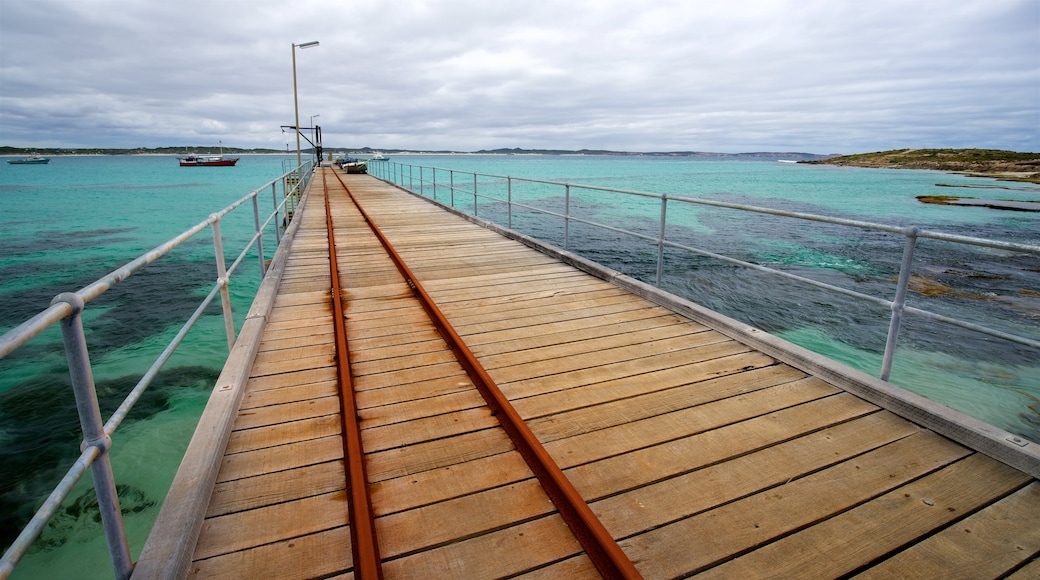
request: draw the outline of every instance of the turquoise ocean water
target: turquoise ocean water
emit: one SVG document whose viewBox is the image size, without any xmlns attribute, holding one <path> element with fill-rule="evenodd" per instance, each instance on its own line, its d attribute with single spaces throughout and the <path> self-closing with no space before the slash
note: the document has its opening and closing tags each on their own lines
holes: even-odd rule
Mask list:
<svg viewBox="0 0 1040 580">
<path fill-rule="evenodd" d="M 77 290 L 186 230 L 283 173 L 287 156 L 243 156 L 235 168 L 180 167 L 173 156 L 72 156 L 55 158 L 46 166 L 0 164 L 0 333 L 8 330 L 47 307 L 55 293 Z M 0 542 L 6 547 L 78 455 L 81 436 L 58 330 L 53 328 L 0 362 L 0 510 Z M 113 464 L 134 558 L 138 555 L 228 351 L 218 299 L 114 436 Z M 106 420 L 209 292 L 216 278 L 213 238 L 207 230 L 89 304 L 83 315 L 95 381 Z M 93 498 L 91 479 L 88 475 L 16 570 L 15 578 L 112 578 L 112 573 Z M 261 278 L 256 250 L 242 263 L 230 286 L 236 326 L 240 326 Z M 225 217 L 221 225 L 226 263 L 229 267 L 254 231 L 252 204 Z M 269 190 L 260 197 L 262 215 L 274 204 Z M 275 250 L 273 232 L 264 239 L 268 259 Z"/>
<path fill-rule="evenodd" d="M 47 166 L 0 166 L 0 195 L 3 211 L 0 251 L 0 332 L 45 308 L 56 293 L 79 288 L 184 230 L 283 172 L 282 156 L 245 156 L 235 168 L 180 168 L 172 156 L 57 157 Z M 925 171 L 875 170 L 756 161 L 645 157 L 408 155 L 392 161 L 442 168 L 697 197 L 1033 244 L 1040 243 L 1040 214 L 921 204 L 918 195 L 955 195 L 997 199 L 1040 200 L 1040 186 Z M 889 313 L 874 306 L 669 249 L 662 287 L 876 376 L 880 367 Z M 668 238 L 891 300 L 903 244 L 900 237 L 761 216 L 752 220 L 731 211 L 684 208 L 669 204 Z M 49 332 L 0 365 L 0 530 L 6 546 L 37 501 L 48 493 L 78 452 L 78 429 L 58 334 Z M 906 321 L 891 381 L 1013 432 L 1040 442 L 1040 353 L 925 321 Z M 227 351 L 219 311 L 214 308 L 114 438 L 113 460 L 134 556 L 138 554 Z M 122 399 L 205 293 L 214 278 L 211 237 L 203 235 L 87 309 L 88 337 L 98 389 L 109 408 Z M 922 241 L 914 274 L 934 296 L 912 293 L 909 304 L 1040 339 L 1040 259 Z M 111 577 L 100 525 L 91 518 L 89 480 L 81 484 L 61 514 L 16 572 L 16 577 Z M 657 248 L 645 242 L 573 224 L 566 241 L 571 250 L 646 281 L 653 281 Z M 580 217 L 656 235 L 661 206 L 657 200 L 574 189 L 569 210 Z M 513 227 L 563 246 L 563 227 L 557 219 L 521 212 L 513 215 Z M 556 211 L 564 209 L 561 187 L 515 183 L 513 199 Z M 253 257 L 231 287 L 239 325 L 259 282 Z M 252 210 L 223 225 L 229 262 L 252 231 Z M 503 205 L 480 200 L 479 215 L 505 223 Z M 480 191 L 494 191 L 495 179 L 478 178 Z M 456 177 L 458 188 L 472 188 L 472 176 Z M 448 199 L 447 188 L 439 185 L 438 199 Z M 437 174 L 440 185 L 451 179 L 445 171 Z"/>
</svg>

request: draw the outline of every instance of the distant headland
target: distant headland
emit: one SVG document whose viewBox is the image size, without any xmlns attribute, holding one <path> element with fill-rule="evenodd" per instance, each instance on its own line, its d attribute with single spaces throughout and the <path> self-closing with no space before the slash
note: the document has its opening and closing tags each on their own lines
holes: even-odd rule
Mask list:
<svg viewBox="0 0 1040 580">
<path fill-rule="evenodd" d="M 804 163 L 823 164 L 877 168 L 894 168 L 935 170 L 962 173 L 973 176 L 995 178 L 1006 180 L 1040 183 L 1040 153 L 1030 153 L 985 149 L 900 149 L 879 152 L 830 157 L 822 159 L 800 161 Z"/>
</svg>

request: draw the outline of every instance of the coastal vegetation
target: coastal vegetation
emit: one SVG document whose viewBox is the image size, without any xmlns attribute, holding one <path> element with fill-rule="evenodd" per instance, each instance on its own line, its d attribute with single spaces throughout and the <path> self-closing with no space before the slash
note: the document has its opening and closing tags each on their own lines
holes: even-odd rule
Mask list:
<svg viewBox="0 0 1040 580">
<path fill-rule="evenodd" d="M 996 177 L 1009 180 L 1040 183 L 1040 153 L 985 149 L 900 149 L 878 152 L 839 156 L 816 160 L 802 161 L 802 163 L 881 168 L 921 169 L 959 172 L 982 177 Z"/>
</svg>

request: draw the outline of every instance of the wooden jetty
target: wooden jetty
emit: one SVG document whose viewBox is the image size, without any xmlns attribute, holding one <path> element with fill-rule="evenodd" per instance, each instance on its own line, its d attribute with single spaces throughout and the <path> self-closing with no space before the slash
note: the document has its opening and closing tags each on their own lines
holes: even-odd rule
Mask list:
<svg viewBox="0 0 1040 580">
<path fill-rule="evenodd" d="M 393 246 L 631 565 L 643 578 L 901 577 L 1037 578 L 1040 574 L 1040 460 L 1036 446 L 561 251 L 537 252 L 530 240 L 509 238 L 376 179 L 324 167 L 312 182 L 241 333 L 133 576 L 138 577 L 346 578 L 360 576 L 353 563 L 349 461 L 345 461 L 344 381 L 338 379 L 327 219 L 320 198 L 328 187 L 353 390 L 359 424 L 381 576 L 388 578 L 594 578 L 603 575 L 499 421 L 415 297 L 416 291 L 394 265 L 346 193 L 351 193 Z"/>
</svg>

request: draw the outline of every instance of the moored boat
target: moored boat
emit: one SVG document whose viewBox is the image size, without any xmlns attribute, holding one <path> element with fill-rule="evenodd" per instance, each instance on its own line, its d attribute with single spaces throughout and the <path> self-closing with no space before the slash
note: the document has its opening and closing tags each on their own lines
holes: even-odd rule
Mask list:
<svg viewBox="0 0 1040 580">
<path fill-rule="evenodd" d="M 347 173 L 354 174 L 367 173 L 367 161 L 349 157 L 337 158 L 334 163 L 337 165 Z"/>
<path fill-rule="evenodd" d="M 191 154 L 184 157 L 180 157 L 180 166 L 234 166 L 239 160 L 239 158 L 226 158 L 221 155 L 199 155 Z"/>
<path fill-rule="evenodd" d="M 36 154 L 34 154 L 26 158 L 20 159 L 7 160 L 9 164 L 19 164 L 40 165 L 49 163 L 50 159 Z"/>
<path fill-rule="evenodd" d="M 239 158 L 227 158 L 223 157 L 222 141 L 220 144 L 220 153 L 216 155 L 199 155 L 192 153 L 180 158 L 180 166 L 234 166 L 239 160 Z"/>
<path fill-rule="evenodd" d="M 346 162 L 342 164 L 342 168 L 349 174 L 361 174 L 367 172 L 367 163 L 364 161 L 353 161 L 351 162 Z"/>
</svg>

